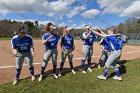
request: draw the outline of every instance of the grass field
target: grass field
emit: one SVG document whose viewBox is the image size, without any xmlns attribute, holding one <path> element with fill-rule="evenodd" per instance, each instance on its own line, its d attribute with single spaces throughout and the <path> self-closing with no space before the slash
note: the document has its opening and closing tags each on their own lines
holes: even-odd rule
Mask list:
<svg viewBox="0 0 140 93">
<path fill-rule="evenodd" d="M 113 71 L 114 72 L 112 68 L 109 74 L 107 81 L 99 80 L 96 77 L 96 76 L 101 74 L 102 73 L 104 69 L 103 68 L 100 70 L 96 68 L 94 68 L 92 73 L 88 72 L 87 74 L 83 74 L 79 71 L 76 72 L 78 72 L 77 75 L 73 75 L 72 73 L 66 73 L 65 76 L 60 77 L 58 80 L 54 80 L 52 76 L 46 77 L 42 82 L 38 82 L 37 80 L 33 82 L 32 83 L 30 79 L 31 78 L 20 81 L 17 85 L 13 86 L 12 83 L 5 84 L 1 84 L 0 87 L 0 93 L 140 93 L 140 59 L 134 59 L 136 60 L 128 61 L 124 62 L 120 68 L 123 80 L 122 82 L 120 81 L 113 80 L 112 77 L 114 75 Z"/>
</svg>

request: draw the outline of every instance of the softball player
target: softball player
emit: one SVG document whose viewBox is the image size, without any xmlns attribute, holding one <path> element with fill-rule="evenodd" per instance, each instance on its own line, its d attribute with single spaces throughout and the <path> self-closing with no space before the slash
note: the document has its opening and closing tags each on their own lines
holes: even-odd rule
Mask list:
<svg viewBox="0 0 140 93">
<path fill-rule="evenodd" d="M 96 37 L 97 36 L 93 33 L 92 32 L 90 29 L 90 26 L 86 25 L 88 26 L 85 26 L 85 31 L 82 36 L 83 44 L 83 57 L 81 62 L 82 72 L 82 73 L 86 73 L 85 68 L 85 62 L 87 59 L 88 63 L 88 69 L 91 73 L 92 72 L 91 65 L 91 61 L 93 52 L 93 48 L 94 40 Z"/>
<path fill-rule="evenodd" d="M 122 55 L 122 51 L 124 44 L 125 42 L 126 44 L 126 41 L 127 37 L 122 37 L 121 34 L 117 34 L 118 42 L 118 43 L 120 46 L 121 53 Z M 118 61 L 120 60 L 121 56 L 121 54 L 118 58 Z M 120 66 L 118 62 L 117 62 L 117 66 L 119 67 Z"/>
<path fill-rule="evenodd" d="M 105 63 L 107 59 L 110 54 L 111 50 L 110 52 L 109 46 L 110 48 L 109 43 L 106 38 L 102 38 L 104 39 L 101 39 L 100 43 L 102 50 L 101 56 L 99 60 L 98 68 L 100 69 L 101 65 L 100 67 L 101 63 L 105 62 L 103 63 Z"/>
<path fill-rule="evenodd" d="M 56 74 L 57 62 L 57 56 L 58 54 L 57 47 L 59 39 L 59 36 L 56 34 L 54 34 L 54 29 L 55 31 L 56 27 L 54 27 L 52 23 L 48 23 L 46 26 L 46 29 L 45 30 L 50 33 L 45 33 L 42 38 L 43 44 L 44 46 L 45 44 L 45 50 L 46 48 L 45 53 L 43 59 L 43 61 L 40 74 L 39 81 L 43 81 L 42 80 L 44 73 L 44 71 L 51 57 L 52 57 L 53 71 L 53 75 L 56 80 L 58 77 Z"/>
<path fill-rule="evenodd" d="M 73 29 L 69 27 L 65 28 L 64 29 L 64 34 L 61 39 L 61 43 L 62 53 L 61 52 L 62 62 L 61 60 L 59 75 L 58 74 L 59 78 L 61 76 L 63 67 L 67 56 L 68 56 L 70 67 L 73 74 L 77 74 L 76 73 L 73 68 L 73 63 L 72 62 L 73 56 L 73 52 L 75 48 L 74 43 L 74 39 L 72 35 L 70 35 L 70 31 Z"/>
<path fill-rule="evenodd" d="M 18 34 L 14 36 L 11 40 L 12 47 L 14 55 L 12 56 L 16 57 L 16 78 L 14 80 L 13 85 L 17 84 L 17 82 L 18 82 L 21 71 L 23 64 L 23 62 L 25 57 L 27 62 L 31 75 L 32 81 L 36 80 L 35 79 L 34 73 L 33 60 L 34 50 L 32 37 L 26 34 L 25 28 L 26 27 L 23 26 L 19 27 L 19 29 Z"/>
<path fill-rule="evenodd" d="M 102 37 L 107 39 L 110 45 L 110 49 L 111 53 L 107 60 L 105 64 L 105 70 L 103 75 L 97 76 L 97 78 L 104 80 L 108 79 L 107 78 L 107 75 L 110 69 L 111 64 L 113 66 L 116 73 L 116 74 L 113 78 L 117 80 L 120 80 L 121 82 L 122 79 L 117 65 L 116 65 L 118 58 L 121 54 L 121 49 L 119 44 L 118 43 L 117 35 L 116 34 L 116 30 L 112 29 L 108 29 L 108 34 L 110 35 L 104 35 L 92 30 L 94 33 Z"/>
</svg>

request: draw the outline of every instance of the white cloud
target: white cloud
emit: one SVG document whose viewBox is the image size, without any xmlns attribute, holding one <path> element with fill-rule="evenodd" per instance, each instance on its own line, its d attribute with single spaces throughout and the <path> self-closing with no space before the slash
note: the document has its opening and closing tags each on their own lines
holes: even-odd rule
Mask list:
<svg viewBox="0 0 140 93">
<path fill-rule="evenodd" d="M 70 18 L 78 14 L 85 9 L 87 8 L 81 5 L 74 6 L 73 4 L 78 1 L 74 0 L 57 0 L 49 2 L 50 1 L 44 0 L 27 0 L 25 3 L 25 0 L 1 0 L 0 3 L 1 8 L 0 9 L 0 13 L 5 14 L 11 12 L 17 13 L 32 12 L 39 14 L 53 17 L 56 16 L 66 16 Z"/>
<path fill-rule="evenodd" d="M 102 9 L 104 9 L 103 12 L 103 13 L 107 14 L 105 13 L 110 14 L 117 14 L 119 16 L 124 16 L 139 17 L 140 15 L 140 0 L 97 0 L 97 1 Z"/>
<path fill-rule="evenodd" d="M 87 18 L 93 18 L 100 13 L 100 11 L 96 9 L 92 9 L 90 10 L 84 11 L 81 15 L 82 17 Z"/>
<path fill-rule="evenodd" d="M 96 1 L 98 2 L 101 8 L 105 8 L 103 12 L 104 13 L 109 13 L 116 14 L 120 14 L 127 5 L 129 2 L 129 0 L 100 0 Z"/>
<path fill-rule="evenodd" d="M 119 16 L 129 16 L 136 17 L 140 17 L 140 1 L 135 1 L 134 3 L 127 8 L 123 10 L 122 14 Z"/>
</svg>

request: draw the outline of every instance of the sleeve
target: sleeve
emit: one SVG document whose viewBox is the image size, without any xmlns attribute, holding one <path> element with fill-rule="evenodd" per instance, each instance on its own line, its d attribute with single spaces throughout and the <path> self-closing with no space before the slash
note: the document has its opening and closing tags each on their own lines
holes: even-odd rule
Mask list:
<svg viewBox="0 0 140 93">
<path fill-rule="evenodd" d="M 44 34 L 42 37 L 42 40 L 46 40 L 46 36 Z"/>
<path fill-rule="evenodd" d="M 85 36 L 86 38 L 86 33 L 83 33 L 82 36 L 83 40 Z"/>
<path fill-rule="evenodd" d="M 11 40 L 12 49 L 16 49 L 17 47 L 15 43 L 14 39 Z"/>
</svg>

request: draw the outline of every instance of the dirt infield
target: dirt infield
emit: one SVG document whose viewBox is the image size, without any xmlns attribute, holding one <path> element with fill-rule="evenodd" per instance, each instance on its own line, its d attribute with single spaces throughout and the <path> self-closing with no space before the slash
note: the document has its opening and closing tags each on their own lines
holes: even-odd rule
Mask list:
<svg viewBox="0 0 140 93">
<path fill-rule="evenodd" d="M 11 42 L 8 40 L 6 41 L 0 41 L 0 84 L 10 82 L 15 78 L 15 58 L 13 57 L 12 56 Z M 44 46 L 42 45 L 40 40 L 35 40 L 35 48 L 36 54 L 34 58 L 35 74 L 37 75 L 39 74 L 41 65 L 44 52 Z M 126 45 L 123 50 L 123 54 L 121 59 L 126 60 L 134 59 L 136 58 L 140 58 L 140 46 L 132 46 Z M 74 65 L 76 68 L 76 70 L 78 70 L 80 66 L 81 62 L 82 52 L 82 42 L 78 40 L 75 40 L 76 50 L 74 52 L 74 58 L 73 63 L 74 61 Z M 92 63 L 97 63 L 101 52 L 100 47 L 98 43 L 95 43 L 94 48 L 94 52 L 93 56 Z M 24 62 L 24 65 L 21 74 L 20 78 L 23 79 L 30 77 L 30 75 L 28 69 L 26 65 L 26 62 Z M 52 69 L 52 65 L 50 61 L 46 69 L 46 75 L 47 75 L 52 72 L 51 69 Z M 59 46 L 58 49 L 58 69 L 61 59 L 61 50 Z M 69 66 L 68 62 L 67 61 L 64 67 L 66 72 L 68 70 Z M 94 71 L 93 72 L 94 74 Z"/>
</svg>

